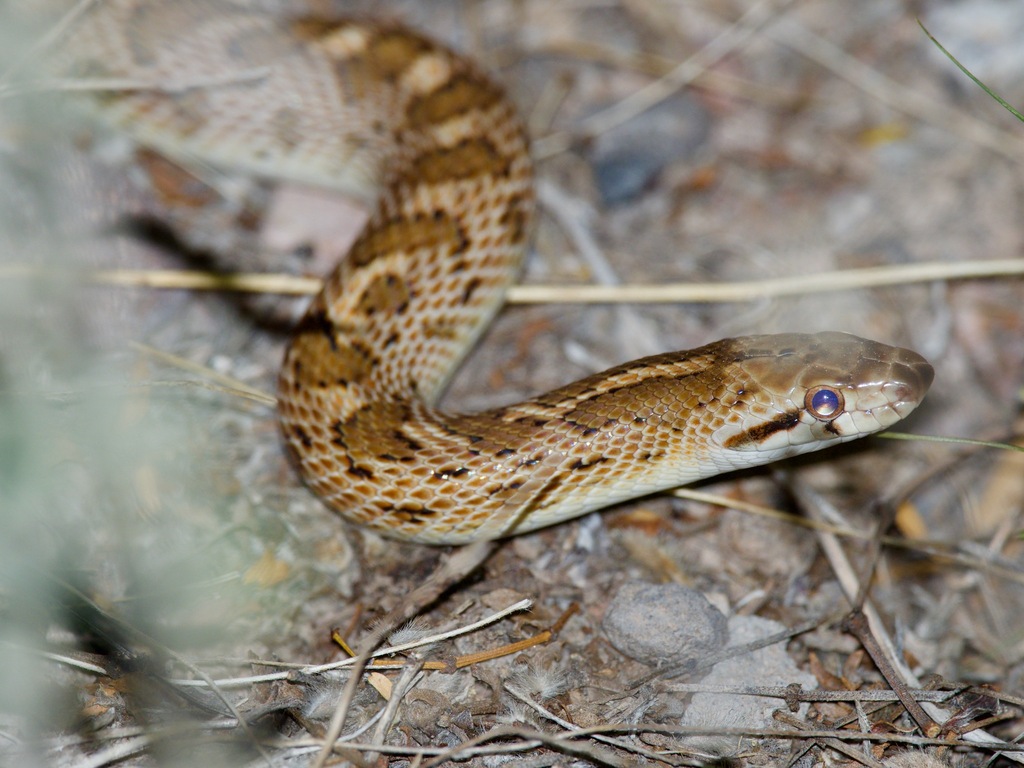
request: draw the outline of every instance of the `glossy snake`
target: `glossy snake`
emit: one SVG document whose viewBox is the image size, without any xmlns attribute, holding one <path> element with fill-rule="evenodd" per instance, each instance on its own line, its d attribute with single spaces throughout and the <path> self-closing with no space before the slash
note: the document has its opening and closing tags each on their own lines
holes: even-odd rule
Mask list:
<svg viewBox="0 0 1024 768">
<path fill-rule="evenodd" d="M 470 415 L 443 412 L 434 407 L 452 372 L 499 308 L 505 291 L 518 274 L 533 205 L 531 164 L 523 125 L 500 87 L 465 58 L 398 25 L 359 21 L 283 20 L 230 0 L 107 0 L 96 3 L 78 22 L 63 53 L 69 75 L 129 80 L 125 87 L 104 91 L 98 98 L 101 114 L 143 143 L 186 166 L 200 164 L 320 185 L 376 199 L 370 221 L 297 328 L 279 376 L 281 428 L 307 484 L 342 517 L 393 537 L 431 543 L 462 543 L 532 530 L 629 498 L 850 440 L 886 428 L 916 408 L 932 380 L 932 368 L 917 353 L 838 333 L 744 337 L 631 362 L 515 405 Z"/>
</svg>

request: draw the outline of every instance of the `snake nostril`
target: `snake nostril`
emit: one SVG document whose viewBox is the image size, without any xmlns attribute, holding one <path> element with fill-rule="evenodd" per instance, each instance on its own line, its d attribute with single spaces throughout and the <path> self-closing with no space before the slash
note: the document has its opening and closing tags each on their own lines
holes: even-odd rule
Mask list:
<svg viewBox="0 0 1024 768">
<path fill-rule="evenodd" d="M 898 403 L 902 403 L 915 402 L 920 399 L 920 388 L 913 384 L 906 383 L 898 385 L 893 394 L 894 400 Z"/>
</svg>

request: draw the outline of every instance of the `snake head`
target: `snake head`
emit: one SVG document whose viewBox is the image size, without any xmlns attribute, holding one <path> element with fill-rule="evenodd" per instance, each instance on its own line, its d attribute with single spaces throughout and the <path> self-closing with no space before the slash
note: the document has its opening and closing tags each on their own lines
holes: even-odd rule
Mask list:
<svg viewBox="0 0 1024 768">
<path fill-rule="evenodd" d="M 919 405 L 934 378 L 933 368 L 923 357 L 912 351 L 838 332 L 743 337 L 723 342 L 729 346 L 721 350 L 723 368 L 729 371 L 720 397 L 730 413 L 715 430 L 713 441 L 728 451 L 754 455 L 734 457 L 737 466 L 747 466 L 811 451 L 878 432 L 902 420 Z"/>
</svg>

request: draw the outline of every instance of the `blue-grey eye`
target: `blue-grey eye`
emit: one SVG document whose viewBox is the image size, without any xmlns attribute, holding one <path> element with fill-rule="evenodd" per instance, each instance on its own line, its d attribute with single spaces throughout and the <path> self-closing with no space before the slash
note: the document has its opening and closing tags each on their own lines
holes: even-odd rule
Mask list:
<svg viewBox="0 0 1024 768">
<path fill-rule="evenodd" d="M 841 392 L 834 388 L 826 386 L 819 386 L 808 390 L 805 399 L 805 409 L 814 417 L 822 421 L 830 421 L 834 419 L 843 411 L 845 404 L 844 398 Z"/>
</svg>

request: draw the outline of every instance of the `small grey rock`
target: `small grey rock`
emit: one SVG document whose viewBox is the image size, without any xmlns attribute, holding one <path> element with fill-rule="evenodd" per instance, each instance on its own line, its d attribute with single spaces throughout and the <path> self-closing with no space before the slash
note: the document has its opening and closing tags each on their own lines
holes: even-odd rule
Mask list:
<svg viewBox="0 0 1024 768">
<path fill-rule="evenodd" d="M 699 661 L 706 656 L 724 647 L 728 637 L 726 617 L 712 605 L 701 593 L 678 584 L 653 584 L 642 582 L 630 582 L 623 585 L 610 603 L 602 622 L 602 628 L 610 643 L 625 655 L 650 665 L 661 666 Z"/>
<path fill-rule="evenodd" d="M 657 176 L 669 164 L 695 156 L 709 138 L 711 121 L 710 116 L 698 100 L 683 92 L 646 111 L 639 117 L 605 131 L 595 140 L 592 157 L 595 179 L 603 201 L 608 206 L 629 204 L 654 187 Z"/>
</svg>

